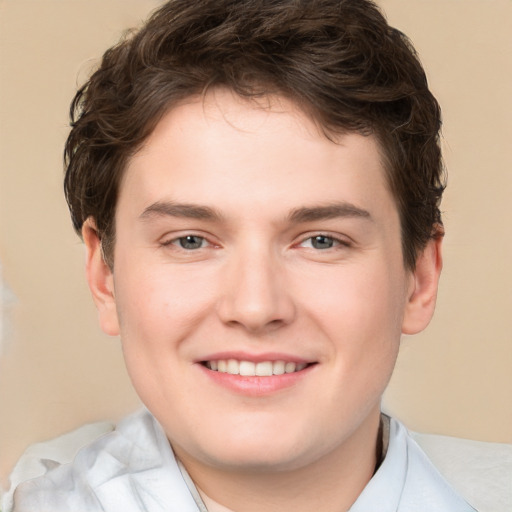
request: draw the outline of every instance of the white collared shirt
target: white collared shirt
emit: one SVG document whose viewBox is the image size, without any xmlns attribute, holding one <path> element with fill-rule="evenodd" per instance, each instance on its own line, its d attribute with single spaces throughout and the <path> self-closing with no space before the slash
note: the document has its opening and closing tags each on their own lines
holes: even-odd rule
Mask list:
<svg viewBox="0 0 512 512">
<path fill-rule="evenodd" d="M 41 461 L 48 469 L 41 476 L 21 483 L 15 488 L 13 512 L 199 512 L 203 511 L 199 496 L 190 479 L 182 473 L 162 428 L 148 411 L 144 410 L 126 418 L 112 431 L 98 438 L 80 450 L 72 462 L 51 467 L 51 462 Z M 387 455 L 380 467 L 348 512 L 476 512 L 473 508 L 454 491 L 435 468 L 401 423 L 391 418 Z"/>
</svg>

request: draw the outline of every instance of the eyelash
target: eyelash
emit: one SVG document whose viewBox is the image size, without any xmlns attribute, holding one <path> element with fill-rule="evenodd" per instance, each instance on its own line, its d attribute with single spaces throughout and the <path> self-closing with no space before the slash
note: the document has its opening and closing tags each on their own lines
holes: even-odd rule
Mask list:
<svg viewBox="0 0 512 512">
<path fill-rule="evenodd" d="M 296 246 L 303 247 L 306 242 L 310 242 L 311 244 L 310 248 L 319 251 L 324 251 L 334 249 L 339 246 L 348 247 L 351 245 L 348 241 L 325 233 L 318 233 L 302 239 Z M 161 245 L 165 247 L 173 245 L 179 250 L 182 250 L 186 252 L 192 252 L 207 247 L 203 244 L 212 245 L 206 237 L 191 233 L 162 242 Z M 184 247 L 183 245 L 187 239 L 196 239 L 196 243 L 200 242 L 200 245 L 196 247 Z M 331 244 L 327 247 L 315 247 L 315 242 Z M 188 241 L 193 245 L 194 241 Z"/>
<path fill-rule="evenodd" d="M 345 239 L 342 239 L 332 235 L 325 233 L 317 233 L 303 239 L 298 245 L 303 247 L 305 243 L 309 241 L 311 243 L 311 247 L 307 247 L 313 249 L 320 251 L 324 251 L 332 249 L 336 249 L 338 247 L 350 247 L 350 242 Z M 316 247 L 314 246 L 315 240 L 323 243 L 318 239 L 322 239 L 326 240 L 332 244 L 331 246 L 322 248 Z"/>
<path fill-rule="evenodd" d="M 181 250 L 189 252 L 204 248 L 203 244 L 206 243 L 212 245 L 205 237 L 191 233 L 178 237 L 168 240 L 162 242 L 161 245 L 167 247 L 172 245 L 176 246 L 178 250 Z M 201 243 L 200 247 L 193 248 L 189 248 L 183 247 L 182 242 L 186 240 L 191 238 L 200 239 Z"/>
</svg>

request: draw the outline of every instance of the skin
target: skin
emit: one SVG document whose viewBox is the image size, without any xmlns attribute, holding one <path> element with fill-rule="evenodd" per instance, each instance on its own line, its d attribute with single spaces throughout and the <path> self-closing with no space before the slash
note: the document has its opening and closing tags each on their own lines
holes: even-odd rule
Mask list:
<svg viewBox="0 0 512 512">
<path fill-rule="evenodd" d="M 128 372 L 141 399 L 163 426 L 176 454 L 183 462 L 213 510 L 260 511 L 308 510 L 337 511 L 349 508 L 374 473 L 381 397 L 394 367 L 402 333 L 412 334 L 425 328 L 433 313 L 441 264 L 440 241 L 431 241 L 419 256 L 415 272 L 407 271 L 403 263 L 398 212 L 387 183 L 378 145 L 373 137 L 350 133 L 333 142 L 320 133 L 315 123 L 285 98 L 273 97 L 259 103 L 246 101 L 225 90 L 215 90 L 202 99 L 193 98 L 167 112 L 141 150 L 129 162 L 122 182 L 116 213 L 116 240 L 113 271 L 105 264 L 92 218 L 82 228 L 87 250 L 87 275 L 104 332 L 121 337 Z M 288 358 L 310 364 L 289 379 L 266 377 L 246 379 L 228 377 L 220 381 L 202 363 L 221 354 L 252 360 Z"/>
</svg>

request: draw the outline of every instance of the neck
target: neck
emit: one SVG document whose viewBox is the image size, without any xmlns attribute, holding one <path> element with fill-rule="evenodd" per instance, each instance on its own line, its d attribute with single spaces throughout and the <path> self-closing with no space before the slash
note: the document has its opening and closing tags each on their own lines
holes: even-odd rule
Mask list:
<svg viewBox="0 0 512 512">
<path fill-rule="evenodd" d="M 283 512 L 291 510 L 298 512 L 339 512 L 348 510 L 357 498 L 374 474 L 377 463 L 377 445 L 379 426 L 378 416 L 360 427 L 345 443 L 311 463 L 289 471 L 262 472 L 213 468 L 190 458 L 179 450 L 175 450 L 201 493 L 209 512 Z"/>
</svg>

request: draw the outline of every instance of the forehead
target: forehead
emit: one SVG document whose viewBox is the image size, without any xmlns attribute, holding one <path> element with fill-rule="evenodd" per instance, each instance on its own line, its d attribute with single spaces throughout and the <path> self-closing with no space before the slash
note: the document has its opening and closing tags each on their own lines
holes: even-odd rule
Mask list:
<svg viewBox="0 0 512 512">
<path fill-rule="evenodd" d="M 215 203 L 216 207 L 239 207 L 242 211 L 250 200 L 253 209 L 274 207 L 293 208 L 299 203 L 324 203 L 348 200 L 369 204 L 383 200 L 389 202 L 386 178 L 379 145 L 374 137 L 351 133 L 337 136 L 335 140 L 329 139 L 315 121 L 292 102 L 280 96 L 271 96 L 256 100 L 246 100 L 227 90 L 216 90 L 203 97 L 190 99 L 167 112 L 141 149 L 129 161 L 120 189 L 120 207 L 136 200 L 149 202 L 161 198 L 180 201 L 196 200 L 204 204 Z"/>
</svg>

